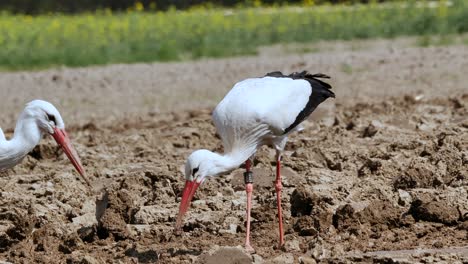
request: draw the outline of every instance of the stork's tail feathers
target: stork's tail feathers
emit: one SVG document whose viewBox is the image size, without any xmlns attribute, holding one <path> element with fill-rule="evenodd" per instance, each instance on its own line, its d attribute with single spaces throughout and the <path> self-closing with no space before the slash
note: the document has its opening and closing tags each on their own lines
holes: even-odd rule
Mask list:
<svg viewBox="0 0 468 264">
<path fill-rule="evenodd" d="M 325 78 L 330 79 L 331 77 L 325 74 L 321 73 L 312 74 L 306 71 L 301 71 L 303 72 L 296 72 L 292 73 L 289 75 L 287 76 L 294 78 L 300 78 L 305 79 L 310 78 L 308 79 L 315 78 Z M 331 89 L 331 86 L 330 87 Z"/>
<path fill-rule="evenodd" d="M 300 74 L 305 73 L 306 78 L 308 76 L 309 76 L 313 78 L 325 78 L 330 79 L 331 77 L 327 75 L 322 73 L 310 74 L 305 71 L 304 71 Z"/>
<path fill-rule="evenodd" d="M 294 72 L 288 75 L 284 75 L 283 73 L 279 71 L 274 71 L 276 72 L 271 72 L 266 74 L 266 76 L 275 77 L 288 77 L 294 79 L 303 79 L 308 81 L 311 85 L 316 93 L 318 88 L 320 94 L 322 94 L 325 98 L 325 99 L 329 97 L 335 98 L 335 94 L 331 91 L 332 87 L 331 85 L 319 79 L 330 79 L 331 77 L 325 74 L 321 73 L 312 74 L 306 71 L 298 72 Z"/>
<path fill-rule="evenodd" d="M 329 84 L 319 79 L 327 78 L 329 80 L 329 76 L 321 73 L 311 74 L 306 71 L 296 72 L 286 75 L 279 71 L 271 72 L 265 76 L 280 78 L 284 78 L 299 79 L 306 80 L 310 84 L 312 92 L 306 105 L 302 111 L 298 115 L 295 120 L 290 126 L 285 129 L 284 134 L 286 134 L 290 132 L 310 115 L 316 108 L 320 104 L 330 97 L 335 98 L 335 94 L 331 90 L 332 86 Z"/>
</svg>

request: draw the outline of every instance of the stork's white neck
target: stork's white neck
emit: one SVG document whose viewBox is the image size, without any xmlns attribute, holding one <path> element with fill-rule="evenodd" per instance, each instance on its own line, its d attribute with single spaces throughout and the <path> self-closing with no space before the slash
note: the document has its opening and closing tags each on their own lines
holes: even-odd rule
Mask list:
<svg viewBox="0 0 468 264">
<path fill-rule="evenodd" d="M 254 155 L 257 149 L 262 143 L 262 138 L 269 132 L 265 126 L 259 126 L 255 129 L 253 129 L 235 138 L 234 142 L 227 144 L 223 144 L 229 147 L 223 155 L 219 155 L 219 159 L 224 168 L 223 172 L 232 170 L 237 168 L 253 155 Z"/>
<path fill-rule="evenodd" d="M 210 163 L 211 165 L 208 172 L 206 172 L 207 175 L 212 176 L 218 175 L 233 170 L 237 168 L 241 165 L 255 153 L 256 149 L 255 147 L 249 147 L 251 148 L 235 149 L 230 152 L 226 153 L 222 155 L 222 154 L 211 152 L 212 154 L 210 158 Z"/>
<path fill-rule="evenodd" d="M 33 117 L 26 115 L 24 111 L 20 116 L 17 122 L 13 137 L 11 140 L 0 141 L 0 170 L 10 168 L 19 163 L 40 141 L 42 137 L 42 132 L 38 126 L 36 121 Z"/>
<path fill-rule="evenodd" d="M 195 173 L 192 171 L 197 168 L 198 174 L 194 176 L 202 178 L 219 175 L 237 168 L 251 157 L 256 151 L 259 146 L 265 143 L 265 136 L 267 136 L 269 132 L 268 126 L 261 125 L 254 128 L 255 129 L 233 130 L 224 130 L 223 142 L 225 153 L 223 154 L 216 153 L 205 149 L 197 150 L 190 155 L 187 160 L 185 173 L 188 178 Z"/>
</svg>

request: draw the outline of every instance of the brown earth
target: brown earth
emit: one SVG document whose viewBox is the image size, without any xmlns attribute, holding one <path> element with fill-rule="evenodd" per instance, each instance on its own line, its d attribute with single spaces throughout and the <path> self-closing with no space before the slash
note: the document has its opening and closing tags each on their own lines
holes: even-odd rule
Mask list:
<svg viewBox="0 0 468 264">
<path fill-rule="evenodd" d="M 18 167 L 0 174 L 0 260 L 17 263 L 281 263 L 468 263 L 468 74 L 468 48 L 460 46 L 417 48 L 400 41 L 367 41 L 362 49 L 354 50 L 347 46 L 323 50 L 319 53 L 272 56 L 272 51 L 268 49 L 258 57 L 252 57 L 179 63 L 139 65 L 120 65 L 79 69 L 63 69 L 34 72 L 0 73 L 0 88 L 2 92 L 1 121 L 8 138 L 17 114 L 28 100 L 38 97 L 54 102 L 63 115 L 95 190 L 88 190 L 50 138 L 45 139 Z M 252 242 L 257 252 L 251 256 L 242 251 L 245 232 L 245 195 L 241 169 L 205 182 L 196 195 L 183 228 L 185 232 L 178 237 L 172 233 L 183 183 L 182 167 L 188 154 L 198 148 L 223 151 L 211 121 L 210 110 L 236 80 L 275 70 L 288 72 L 301 69 L 331 74 L 337 100 L 324 105 L 305 126 L 305 130 L 292 136 L 287 146 L 283 164 L 284 186 L 283 198 L 286 246 L 276 249 L 278 236 L 274 185 L 274 151 L 264 148 L 259 151 L 254 166 L 255 187 L 252 217 Z"/>
</svg>

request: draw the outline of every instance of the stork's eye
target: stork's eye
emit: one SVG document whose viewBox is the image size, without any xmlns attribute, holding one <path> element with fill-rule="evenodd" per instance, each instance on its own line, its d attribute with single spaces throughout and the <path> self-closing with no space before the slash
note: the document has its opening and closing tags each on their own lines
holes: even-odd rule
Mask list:
<svg viewBox="0 0 468 264">
<path fill-rule="evenodd" d="M 192 171 L 192 175 L 196 175 L 194 174 L 197 173 L 199 170 L 198 166 L 196 169 L 195 167 Z"/>
<path fill-rule="evenodd" d="M 47 115 L 48 120 L 54 122 L 52 123 L 56 124 L 56 119 L 54 115 L 48 114 Z"/>
</svg>

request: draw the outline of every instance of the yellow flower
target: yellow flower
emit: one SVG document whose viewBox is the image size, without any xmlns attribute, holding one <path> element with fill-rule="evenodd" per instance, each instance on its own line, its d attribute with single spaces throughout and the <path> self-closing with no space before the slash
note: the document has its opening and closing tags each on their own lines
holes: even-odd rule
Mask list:
<svg viewBox="0 0 468 264">
<path fill-rule="evenodd" d="M 144 9 L 144 7 L 142 3 L 140 2 L 136 2 L 134 7 L 136 11 L 143 11 Z"/>
</svg>

